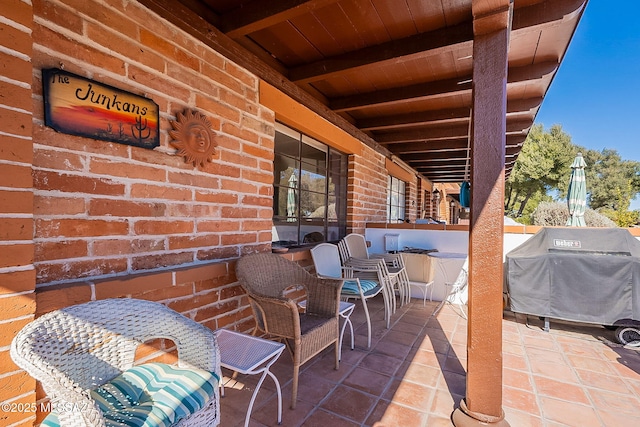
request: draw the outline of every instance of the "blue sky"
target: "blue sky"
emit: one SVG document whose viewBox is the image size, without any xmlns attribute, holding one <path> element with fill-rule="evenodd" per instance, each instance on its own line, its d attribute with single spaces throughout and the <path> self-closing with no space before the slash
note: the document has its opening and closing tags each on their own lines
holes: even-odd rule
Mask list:
<svg viewBox="0 0 640 427">
<path fill-rule="evenodd" d="M 586 10 L 580 22 L 561 65 L 549 89 L 536 118 L 536 123 L 542 123 L 547 130 L 554 124 L 560 124 L 565 132 L 571 135 L 573 143 L 599 151 L 605 148 L 616 149 L 623 159 L 640 161 L 640 25 L 637 20 L 640 15 L 640 0 L 625 0 L 618 2 L 603 0 L 589 0 Z M 640 199 L 632 202 L 631 209 L 640 209 Z"/>
</svg>

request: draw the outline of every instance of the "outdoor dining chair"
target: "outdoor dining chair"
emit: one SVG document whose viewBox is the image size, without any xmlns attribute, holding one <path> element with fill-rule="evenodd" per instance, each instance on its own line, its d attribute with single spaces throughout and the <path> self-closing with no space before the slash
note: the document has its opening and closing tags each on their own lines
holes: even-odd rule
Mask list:
<svg viewBox="0 0 640 427">
<path fill-rule="evenodd" d="M 11 344 L 10 353 L 15 363 L 40 382 L 54 409 L 43 421 L 41 426 L 152 426 L 216 426 L 220 423 L 219 400 L 219 382 L 221 378 L 219 350 L 213 331 L 159 303 L 128 298 L 95 301 L 68 307 L 45 314 L 27 325 L 16 335 Z M 134 364 L 136 349 L 145 342 L 156 339 L 168 339 L 176 343 L 178 358 L 177 366 L 164 363 L 152 362 Z"/>
<path fill-rule="evenodd" d="M 391 278 L 393 283 L 392 287 L 398 291 L 401 306 L 411 301 L 411 288 L 409 278 L 401 254 L 393 254 L 389 253 L 381 254 L 370 254 L 367 245 L 364 235 L 354 233 L 350 233 L 339 242 L 339 252 L 344 265 L 349 265 L 353 259 L 383 259 L 387 265 L 387 269 Z M 395 313 L 395 293 L 393 293 L 394 302 L 392 308 Z"/>
<path fill-rule="evenodd" d="M 384 280 L 380 285 L 381 280 L 361 279 L 357 277 L 357 273 L 366 273 L 370 271 L 356 268 L 342 266 L 337 245 L 328 243 L 320 243 L 310 250 L 316 273 L 320 277 L 325 278 L 344 279 L 341 295 L 342 300 L 356 299 L 360 299 L 362 303 L 367 323 L 367 348 L 371 348 L 371 321 L 367 303 L 367 299 L 373 298 L 383 291 Z"/>
<path fill-rule="evenodd" d="M 291 354 L 293 362 L 293 373 L 291 407 L 295 410 L 297 398 L 299 370 L 301 366 L 329 346 L 335 345 L 335 369 L 339 369 L 339 311 L 342 280 L 322 279 L 311 274 L 296 263 L 276 254 L 262 253 L 244 256 L 237 261 L 236 272 L 239 283 L 247 294 L 256 322 L 254 335 L 261 333 L 284 341 Z M 305 312 L 300 314 L 297 302 L 287 296 L 288 290 L 302 288 L 306 293 Z"/>
</svg>

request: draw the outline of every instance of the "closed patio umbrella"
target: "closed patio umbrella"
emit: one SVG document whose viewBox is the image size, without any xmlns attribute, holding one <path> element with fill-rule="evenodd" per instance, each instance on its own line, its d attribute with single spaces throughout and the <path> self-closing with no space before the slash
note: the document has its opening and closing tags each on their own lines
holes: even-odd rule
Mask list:
<svg viewBox="0 0 640 427">
<path fill-rule="evenodd" d="M 571 166 L 572 170 L 567 197 L 569 214 L 569 218 L 566 225 L 569 226 L 582 227 L 586 226 L 584 215 L 586 208 L 586 182 L 584 169 L 586 165 L 581 153 L 578 153 Z"/>
<path fill-rule="evenodd" d="M 288 183 L 289 188 L 287 194 L 287 221 L 292 222 L 296 221 L 296 196 L 295 191 L 297 187 L 297 179 L 295 175 L 295 169 L 289 178 Z"/>
</svg>

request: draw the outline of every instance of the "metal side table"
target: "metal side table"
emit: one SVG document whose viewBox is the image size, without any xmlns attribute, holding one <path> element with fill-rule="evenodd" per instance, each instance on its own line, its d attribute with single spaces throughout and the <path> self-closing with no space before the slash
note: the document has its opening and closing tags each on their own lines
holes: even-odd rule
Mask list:
<svg viewBox="0 0 640 427">
<path fill-rule="evenodd" d="M 261 377 L 256 386 L 248 407 L 244 426 L 248 426 L 253 405 L 262 384 L 267 375 L 272 378 L 276 386 L 278 401 L 278 424 L 282 423 L 282 398 L 280 385 L 278 379 L 269 369 L 278 359 L 285 348 L 285 344 L 224 329 L 219 329 L 215 331 L 220 353 L 221 366 L 236 372 L 253 375 L 262 373 Z M 224 397 L 224 385 L 221 393 Z"/>
</svg>

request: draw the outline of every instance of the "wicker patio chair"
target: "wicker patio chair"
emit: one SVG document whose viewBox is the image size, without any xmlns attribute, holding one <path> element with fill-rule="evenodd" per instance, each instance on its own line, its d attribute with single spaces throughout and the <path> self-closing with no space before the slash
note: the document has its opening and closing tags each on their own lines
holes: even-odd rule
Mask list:
<svg viewBox="0 0 640 427">
<path fill-rule="evenodd" d="M 335 369 L 339 369 L 339 309 L 342 280 L 322 279 L 312 275 L 299 265 L 276 254 L 265 253 L 248 255 L 239 259 L 236 265 L 236 273 L 240 284 L 247 293 L 256 321 L 254 334 L 263 333 L 283 340 L 291 353 L 293 361 L 293 375 L 291 409 L 295 408 L 297 399 L 298 377 L 300 366 L 331 345 L 335 345 Z M 306 311 L 301 314 L 295 301 L 286 296 L 287 289 L 301 286 L 306 292 Z"/>
<path fill-rule="evenodd" d="M 40 382 L 51 401 L 54 411 L 43 421 L 42 426 L 82 426 L 141 425 L 144 420 L 155 426 L 214 426 L 219 424 L 219 381 L 221 377 L 219 351 L 214 333 L 209 329 L 159 303 L 128 298 L 101 300 L 68 307 L 41 316 L 23 328 L 12 341 L 10 353 L 15 363 Z M 145 363 L 134 366 L 135 349 L 144 342 L 159 338 L 170 339 L 175 343 L 178 353 L 177 366 L 160 363 Z"/>
</svg>

